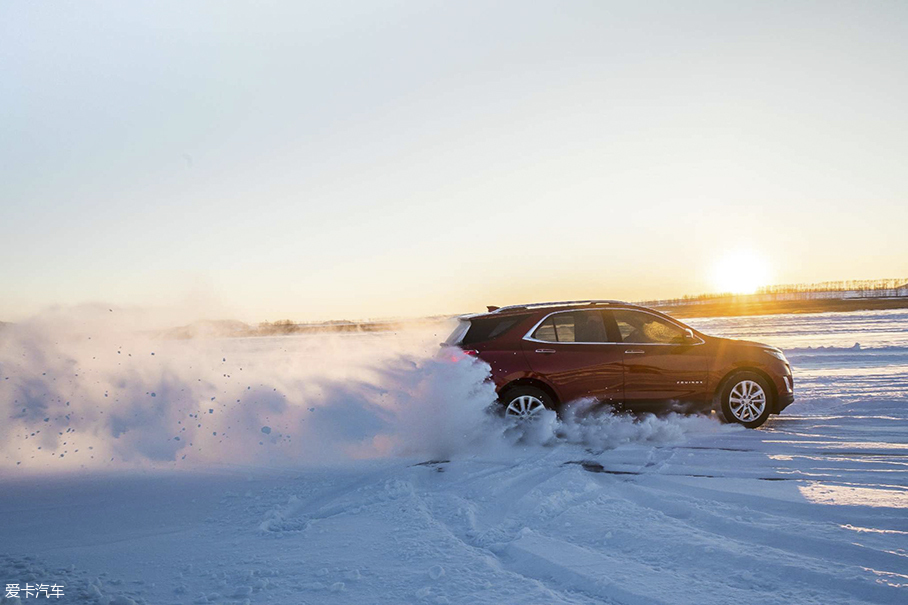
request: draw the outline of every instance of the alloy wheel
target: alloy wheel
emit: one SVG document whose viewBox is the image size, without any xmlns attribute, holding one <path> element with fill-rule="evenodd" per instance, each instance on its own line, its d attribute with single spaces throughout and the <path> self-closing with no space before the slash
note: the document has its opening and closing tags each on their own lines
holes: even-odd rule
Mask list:
<svg viewBox="0 0 908 605">
<path fill-rule="evenodd" d="M 508 405 L 505 414 L 523 419 L 529 418 L 534 416 L 546 408 L 544 403 L 538 398 L 531 395 L 522 395 L 513 399 Z"/>
<path fill-rule="evenodd" d="M 736 419 L 741 422 L 747 423 L 752 422 L 759 418 L 763 413 L 766 407 L 767 400 L 765 392 L 762 386 L 758 383 L 752 380 L 742 380 L 736 384 L 729 394 L 729 408 Z"/>
</svg>

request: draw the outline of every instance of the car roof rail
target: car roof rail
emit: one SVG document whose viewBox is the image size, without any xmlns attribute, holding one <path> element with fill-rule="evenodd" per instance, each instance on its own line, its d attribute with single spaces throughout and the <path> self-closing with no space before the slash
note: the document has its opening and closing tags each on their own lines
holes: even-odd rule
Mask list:
<svg viewBox="0 0 908 605">
<path fill-rule="evenodd" d="M 564 301 L 547 302 L 535 303 L 512 305 L 494 308 L 490 308 L 490 313 L 500 313 L 505 311 L 523 309 L 532 309 L 557 306 L 576 306 L 587 305 L 592 306 L 599 305 L 622 304 L 629 304 L 623 301 L 615 300 L 602 299 L 600 300 L 586 300 Z"/>
</svg>

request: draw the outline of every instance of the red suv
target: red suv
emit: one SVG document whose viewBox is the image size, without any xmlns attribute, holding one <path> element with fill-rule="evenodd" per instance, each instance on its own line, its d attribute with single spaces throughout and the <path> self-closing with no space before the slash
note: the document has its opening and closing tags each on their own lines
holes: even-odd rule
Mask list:
<svg viewBox="0 0 908 605">
<path fill-rule="evenodd" d="M 559 410 L 561 405 L 584 397 L 618 409 L 639 412 L 679 411 L 684 412 L 708 411 L 717 405 L 724 419 L 753 429 L 763 424 L 770 414 L 779 413 L 794 400 L 791 368 L 782 351 L 764 344 L 707 336 L 668 316 L 651 309 L 621 302 L 596 300 L 490 307 L 487 313 L 464 316 L 444 345 L 457 347 L 489 364 L 504 413 L 525 418 L 545 408 Z"/>
</svg>

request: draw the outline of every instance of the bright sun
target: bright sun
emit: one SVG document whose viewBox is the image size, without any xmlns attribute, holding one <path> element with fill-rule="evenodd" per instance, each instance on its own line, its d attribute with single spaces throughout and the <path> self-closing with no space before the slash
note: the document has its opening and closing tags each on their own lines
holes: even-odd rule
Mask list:
<svg viewBox="0 0 908 605">
<path fill-rule="evenodd" d="M 716 291 L 721 293 L 752 294 L 760 287 L 767 284 L 769 277 L 769 270 L 768 265 L 764 259 L 754 252 L 749 250 L 737 250 L 728 252 L 715 263 L 712 277 L 713 285 Z"/>
</svg>

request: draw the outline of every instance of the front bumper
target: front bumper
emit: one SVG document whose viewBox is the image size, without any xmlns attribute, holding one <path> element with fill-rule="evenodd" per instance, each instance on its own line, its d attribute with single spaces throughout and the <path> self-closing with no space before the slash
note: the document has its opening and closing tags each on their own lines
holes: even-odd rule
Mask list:
<svg viewBox="0 0 908 605">
<path fill-rule="evenodd" d="M 794 402 L 793 384 L 793 380 L 790 366 L 787 363 L 785 367 L 785 372 L 782 377 L 782 386 L 779 390 L 776 407 L 776 413 L 780 413 L 789 405 Z"/>
<path fill-rule="evenodd" d="M 776 407 L 776 413 L 780 413 L 789 405 L 794 402 L 794 393 L 789 393 L 780 395 L 778 403 Z"/>
</svg>

